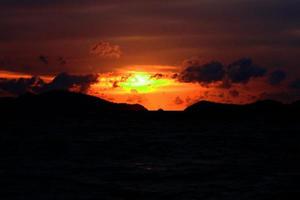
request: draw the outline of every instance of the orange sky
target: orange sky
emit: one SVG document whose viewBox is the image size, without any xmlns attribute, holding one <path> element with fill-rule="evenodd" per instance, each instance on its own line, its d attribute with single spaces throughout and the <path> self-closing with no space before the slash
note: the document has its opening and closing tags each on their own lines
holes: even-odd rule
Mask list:
<svg viewBox="0 0 300 200">
<path fill-rule="evenodd" d="M 113 74 L 101 74 L 99 78 L 99 82 L 90 87 L 89 94 L 97 96 L 115 102 L 137 103 L 144 105 L 147 109 L 152 110 L 164 109 L 165 110 L 183 110 L 190 101 L 190 98 L 194 97 L 193 92 L 194 94 L 195 89 L 199 91 L 199 86 L 195 84 L 186 84 L 180 83 L 173 79 L 168 75 L 164 74 L 162 78 L 151 77 L 156 74 L 149 72 L 145 72 L 129 71 L 126 73 L 121 75 Z M 129 77 L 122 80 L 122 77 L 128 75 Z M 182 100 L 178 100 L 179 98 L 183 98 Z"/>
<path fill-rule="evenodd" d="M 111 101 L 119 103 L 122 102 L 143 104 L 148 110 L 156 110 L 160 109 L 167 110 L 183 110 L 190 105 L 201 100 L 206 100 L 218 102 L 237 103 L 248 103 L 257 100 L 258 94 L 263 92 L 266 87 L 262 79 L 260 84 L 256 83 L 252 84 L 251 88 L 255 88 L 255 90 L 249 90 L 249 87 L 245 86 L 237 85 L 239 92 L 239 97 L 233 97 L 230 93 L 231 90 L 225 90 L 216 86 L 221 83 L 216 83 L 208 85 L 201 85 L 197 83 L 186 83 L 180 82 L 172 77 L 175 73 L 174 69 L 178 69 L 178 67 L 168 66 L 133 66 L 129 67 L 126 67 L 114 73 L 99 74 L 98 83 L 91 85 L 88 93 L 105 99 Z M 160 76 L 154 76 L 158 74 L 159 72 Z"/>
<path fill-rule="evenodd" d="M 217 82 L 205 85 L 197 83 L 183 83 L 174 78 L 174 75 L 179 72 L 180 67 L 176 66 L 150 65 L 134 65 L 130 66 L 122 67 L 113 72 L 107 73 L 100 73 L 96 83 L 90 85 L 87 93 L 110 101 L 118 103 L 141 104 L 150 110 L 156 110 L 160 109 L 167 110 L 183 110 L 188 106 L 199 101 L 204 100 L 217 102 L 243 104 L 258 100 L 264 91 L 275 92 L 281 89 L 280 86 L 272 87 L 264 82 L 267 77 L 258 78 L 246 84 L 237 84 L 232 86 L 232 89 L 225 89 L 219 87 L 221 83 Z M 29 78 L 32 76 L 28 74 L 23 74 L 4 71 L 0 71 L 0 78 L 16 79 L 19 78 Z M 55 77 L 47 76 L 42 77 L 45 82 L 49 82 Z M 235 97 L 233 91 L 238 91 Z"/>
<path fill-rule="evenodd" d="M 0 78 L 11 79 L 26 78 L 31 78 L 32 76 L 31 74 L 21 73 L 15 72 L 5 71 L 1 71 L 0 69 Z M 54 78 L 51 76 L 41 76 L 41 77 L 45 82 L 49 82 Z"/>
</svg>

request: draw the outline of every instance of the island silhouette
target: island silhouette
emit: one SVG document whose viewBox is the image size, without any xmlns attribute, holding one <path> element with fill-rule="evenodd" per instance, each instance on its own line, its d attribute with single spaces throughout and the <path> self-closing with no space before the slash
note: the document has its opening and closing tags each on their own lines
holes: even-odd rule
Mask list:
<svg viewBox="0 0 300 200">
<path fill-rule="evenodd" d="M 38 94 L 26 93 L 17 97 L 4 97 L 0 98 L 0 105 L 1 111 L 10 113 L 15 112 L 25 112 L 29 111 L 32 112 L 53 113 L 61 114 L 62 113 L 93 113 L 113 111 L 149 111 L 145 107 L 139 104 L 115 103 L 93 96 L 81 93 L 67 91 L 65 90 L 54 90 L 52 91 L 45 92 Z M 249 114 L 253 114 L 272 115 L 272 113 L 297 112 L 300 110 L 300 101 L 296 101 L 290 104 L 285 104 L 278 101 L 266 99 L 268 100 L 261 100 L 247 104 L 235 104 L 221 103 L 206 101 L 200 101 L 189 106 L 183 111 L 192 113 L 199 112 L 209 115 L 214 114 L 223 115 L 225 114 L 230 115 L 246 113 Z M 160 108 L 158 112 L 163 111 Z"/>
<path fill-rule="evenodd" d="M 104 111 L 146 111 L 147 109 L 141 105 L 137 104 L 115 103 L 110 102 L 94 96 L 87 95 L 82 93 L 78 93 L 61 90 L 56 90 L 52 91 L 46 92 L 40 94 L 26 93 L 15 98 L 13 97 L 6 97 L 0 98 L 0 107 L 2 111 L 11 112 L 24 112 L 28 111 L 32 112 L 53 113 L 78 113 L 85 112 L 90 113 Z"/>
</svg>

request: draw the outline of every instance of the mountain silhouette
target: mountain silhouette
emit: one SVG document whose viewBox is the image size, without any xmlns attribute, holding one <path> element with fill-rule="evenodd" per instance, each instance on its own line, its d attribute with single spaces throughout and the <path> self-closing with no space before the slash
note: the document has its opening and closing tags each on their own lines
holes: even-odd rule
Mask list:
<svg viewBox="0 0 300 200">
<path fill-rule="evenodd" d="M 16 98 L 0 98 L 0 107 L 2 111 L 15 112 L 33 112 L 56 113 L 76 113 L 89 112 L 96 113 L 102 111 L 146 111 L 147 109 L 141 105 L 137 104 L 113 103 L 102 99 L 97 97 L 84 94 L 65 91 L 51 91 L 35 95 L 37 94 L 27 93 Z"/>
<path fill-rule="evenodd" d="M 200 101 L 186 108 L 185 111 L 194 111 L 192 112 L 199 111 L 205 112 L 210 111 L 227 111 L 238 108 L 239 107 L 238 105 L 230 104 L 219 103 L 207 101 Z"/>
<path fill-rule="evenodd" d="M 295 102 L 291 104 L 284 104 L 280 102 L 272 100 L 261 100 L 253 103 L 240 105 L 236 104 L 228 104 L 220 103 L 205 101 L 201 101 L 194 104 L 186 108 L 185 111 L 190 112 L 200 112 L 208 114 L 216 114 L 220 115 L 224 114 L 228 115 L 239 114 L 245 114 L 243 113 L 252 114 L 264 114 L 272 115 L 272 113 L 282 113 L 295 112 L 300 110 L 300 101 Z"/>
</svg>

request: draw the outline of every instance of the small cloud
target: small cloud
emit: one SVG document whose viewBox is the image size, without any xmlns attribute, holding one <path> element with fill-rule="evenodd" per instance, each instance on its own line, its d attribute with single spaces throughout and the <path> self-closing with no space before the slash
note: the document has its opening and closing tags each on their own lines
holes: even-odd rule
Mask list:
<svg viewBox="0 0 300 200">
<path fill-rule="evenodd" d="M 119 45 L 115 45 L 105 41 L 100 41 L 99 43 L 92 47 L 91 51 L 90 52 L 91 54 L 96 55 L 103 58 L 107 58 L 118 59 L 120 58 L 122 54 L 121 47 Z"/>
<path fill-rule="evenodd" d="M 177 96 L 174 101 L 176 105 L 180 105 L 184 103 L 184 101 L 178 96 Z"/>
<path fill-rule="evenodd" d="M 193 65 L 189 66 L 183 71 L 181 72 L 179 76 L 179 80 L 183 82 L 197 82 L 201 84 L 207 84 L 223 80 L 224 76 L 225 76 L 225 72 L 223 64 L 219 62 L 211 62 L 203 65 L 199 65 L 195 62 L 192 62 Z"/>
<path fill-rule="evenodd" d="M 44 56 L 45 55 L 40 55 L 38 58 L 39 61 L 46 65 L 49 63 L 48 57 Z"/>
<path fill-rule="evenodd" d="M 67 64 L 66 60 L 62 57 L 60 57 L 56 60 L 58 61 L 60 65 L 66 65 Z"/>
<path fill-rule="evenodd" d="M 173 79 L 177 79 L 179 75 L 176 73 L 172 75 L 171 78 Z"/>
<path fill-rule="evenodd" d="M 225 94 L 224 96 L 224 93 L 221 93 L 219 94 L 218 95 L 219 98 L 224 98 Z"/>
<path fill-rule="evenodd" d="M 114 81 L 112 85 L 113 88 L 118 88 L 119 86 L 119 82 L 118 81 Z"/>
<path fill-rule="evenodd" d="M 152 74 L 151 79 L 161 79 L 165 76 L 164 75 L 160 73 L 157 73 L 153 75 Z"/>
<path fill-rule="evenodd" d="M 202 59 L 198 56 L 196 56 L 185 60 L 182 62 L 182 66 L 185 68 L 192 66 L 196 66 L 203 65 L 204 63 Z"/>
</svg>

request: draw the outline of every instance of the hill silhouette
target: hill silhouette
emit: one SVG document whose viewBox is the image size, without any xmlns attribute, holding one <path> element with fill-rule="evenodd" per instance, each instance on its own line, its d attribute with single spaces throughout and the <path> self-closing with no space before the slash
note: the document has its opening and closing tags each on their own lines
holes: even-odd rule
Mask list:
<svg viewBox="0 0 300 200">
<path fill-rule="evenodd" d="M 199 111 L 204 112 L 221 111 L 228 111 L 236 109 L 241 106 L 232 104 L 228 104 L 212 102 L 208 101 L 200 101 L 186 108 L 185 111 L 193 111 L 191 112 Z"/>
<path fill-rule="evenodd" d="M 300 101 L 295 102 L 291 104 L 284 104 L 280 102 L 272 100 L 263 100 L 252 103 L 240 105 L 236 104 L 228 104 L 220 103 L 205 101 L 201 101 L 194 104 L 190 106 L 185 109 L 186 112 L 200 112 L 208 114 L 216 114 L 220 115 L 225 114 L 231 115 L 236 114 L 258 114 L 271 115 L 274 113 L 285 113 L 298 112 L 300 109 Z"/>
<path fill-rule="evenodd" d="M 84 94 L 60 90 L 56 90 L 38 94 L 26 93 L 18 97 L 4 97 L 0 98 L 0 109 L 2 113 L 19 113 L 26 112 L 30 114 L 32 113 L 59 114 L 89 113 L 96 113 L 106 111 L 148 111 L 144 106 L 137 104 L 115 103 L 93 96 Z M 241 104 L 231 104 L 203 101 L 198 102 L 188 107 L 183 111 L 188 112 L 200 112 L 209 115 L 219 115 L 250 114 L 271 114 L 275 112 L 278 113 L 296 112 L 300 111 L 300 100 L 290 104 L 284 104 L 280 102 L 272 100 L 262 100 L 253 103 L 240 105 Z"/>
<path fill-rule="evenodd" d="M 15 112 L 32 112 L 55 113 L 76 113 L 89 112 L 96 113 L 102 111 L 146 111 L 147 109 L 141 105 L 137 104 L 113 103 L 102 99 L 97 97 L 84 94 L 65 91 L 51 91 L 35 95 L 37 94 L 27 93 L 16 98 L 0 98 L 0 107 L 2 111 Z"/>
</svg>

